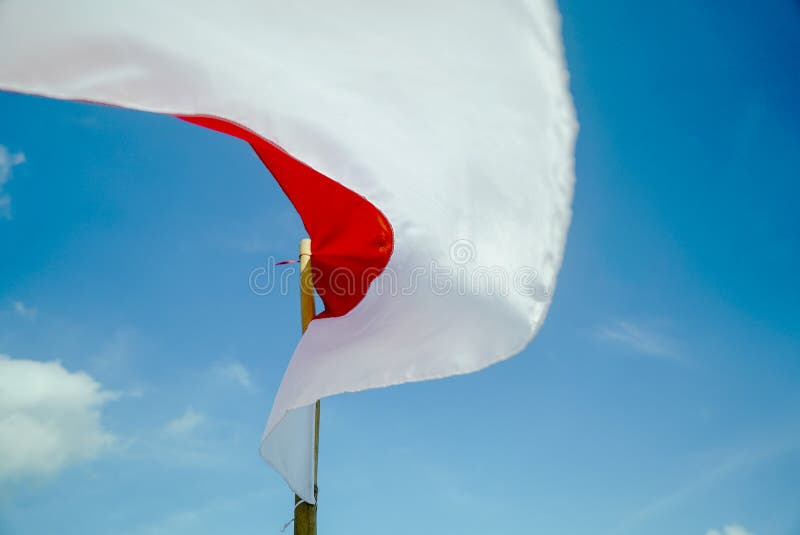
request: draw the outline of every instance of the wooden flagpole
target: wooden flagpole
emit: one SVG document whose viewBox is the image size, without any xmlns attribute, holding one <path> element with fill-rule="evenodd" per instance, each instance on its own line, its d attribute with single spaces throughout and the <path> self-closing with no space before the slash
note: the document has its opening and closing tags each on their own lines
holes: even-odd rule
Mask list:
<svg viewBox="0 0 800 535">
<path fill-rule="evenodd" d="M 304 334 L 315 313 L 314 290 L 311 263 L 311 240 L 307 238 L 300 241 L 299 263 L 300 269 L 300 289 L 301 327 Z M 295 495 L 294 524 L 294 535 L 316 535 L 317 505 L 304 502 L 300 497 Z M 314 490 L 315 502 L 317 495 L 317 476 L 319 433 L 320 403 L 318 400 L 315 406 L 314 457 Z"/>
</svg>

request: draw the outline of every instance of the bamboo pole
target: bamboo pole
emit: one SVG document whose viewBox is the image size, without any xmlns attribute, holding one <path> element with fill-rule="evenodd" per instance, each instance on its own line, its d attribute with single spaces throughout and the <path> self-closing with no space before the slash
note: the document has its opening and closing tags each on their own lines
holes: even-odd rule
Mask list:
<svg viewBox="0 0 800 535">
<path fill-rule="evenodd" d="M 300 269 L 300 289 L 301 327 L 304 334 L 315 313 L 314 290 L 311 266 L 311 240 L 307 238 L 300 241 L 299 265 Z M 304 502 L 299 496 L 295 496 L 294 523 L 294 535 L 316 535 L 317 505 Z M 317 476 L 319 432 L 320 402 L 317 401 L 315 407 L 314 462 L 314 495 L 316 502 L 317 488 Z"/>
</svg>

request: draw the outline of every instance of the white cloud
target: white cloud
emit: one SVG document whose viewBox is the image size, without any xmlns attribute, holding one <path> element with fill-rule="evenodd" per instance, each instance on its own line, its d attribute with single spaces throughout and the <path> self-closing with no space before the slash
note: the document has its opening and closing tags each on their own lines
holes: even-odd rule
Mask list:
<svg viewBox="0 0 800 535">
<path fill-rule="evenodd" d="M 721 530 L 711 529 L 706 532 L 706 535 L 754 535 L 753 533 L 740 526 L 736 525 L 728 525 Z"/>
<path fill-rule="evenodd" d="M 603 339 L 624 345 L 636 352 L 650 356 L 673 359 L 680 359 L 680 355 L 674 342 L 667 337 L 627 321 L 618 321 L 615 325 L 599 329 L 599 336 Z"/>
<path fill-rule="evenodd" d="M 245 366 L 238 362 L 233 362 L 231 363 L 215 365 L 214 374 L 223 379 L 229 381 L 231 381 L 247 389 L 251 389 L 253 386 L 250 373 Z"/>
<path fill-rule="evenodd" d="M 115 436 L 103 429 L 100 420 L 100 410 L 104 403 L 116 397 L 116 394 L 102 390 L 101 385 L 85 372 L 69 372 L 58 362 L 39 362 L 0 355 L 0 479 L 15 479 L 25 477 L 51 475 L 70 464 L 95 458 L 115 442 Z"/>
<path fill-rule="evenodd" d="M 186 435 L 191 433 L 200 425 L 205 421 L 205 416 L 201 413 L 197 412 L 192 409 L 187 409 L 182 415 L 168 422 L 165 426 L 165 431 L 170 434 L 175 435 Z"/>
<path fill-rule="evenodd" d="M 30 307 L 26 305 L 21 301 L 12 301 L 11 302 L 15 313 L 24 318 L 29 319 L 33 319 L 36 317 L 37 311 L 35 308 Z"/>
<path fill-rule="evenodd" d="M 11 177 L 12 168 L 25 162 L 25 155 L 22 153 L 12 153 L 4 146 L 0 144 L 0 218 L 11 219 L 11 206 L 10 208 L 11 198 L 7 193 L 4 193 L 4 187 Z"/>
</svg>

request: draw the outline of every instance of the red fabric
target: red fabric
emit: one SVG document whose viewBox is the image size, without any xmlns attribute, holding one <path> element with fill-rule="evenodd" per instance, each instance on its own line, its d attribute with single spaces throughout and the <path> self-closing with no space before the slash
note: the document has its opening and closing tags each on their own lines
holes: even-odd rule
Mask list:
<svg viewBox="0 0 800 535">
<path fill-rule="evenodd" d="M 348 189 L 296 159 L 270 141 L 239 125 L 223 119 L 201 116 L 179 116 L 183 120 L 240 138 L 249 143 L 272 174 L 297 210 L 312 241 L 312 262 L 314 285 L 326 308 L 318 317 L 342 316 L 355 307 L 365 295 L 369 285 L 385 268 L 392 253 L 394 241 L 392 228 L 386 217 L 364 197 Z"/>
</svg>

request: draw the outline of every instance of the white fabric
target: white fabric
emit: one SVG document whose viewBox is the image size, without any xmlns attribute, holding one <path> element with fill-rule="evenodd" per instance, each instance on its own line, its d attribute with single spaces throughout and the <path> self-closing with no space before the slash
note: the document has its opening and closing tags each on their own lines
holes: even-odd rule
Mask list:
<svg viewBox="0 0 800 535">
<path fill-rule="evenodd" d="M 309 440 L 309 410 L 285 420 L 286 413 L 333 394 L 476 371 L 523 350 L 542 324 L 561 261 L 570 216 L 576 122 L 569 92 L 557 10 L 552 0 L 302 0 L 2 0 L 0 8 L 0 88 L 67 99 L 82 99 L 171 114 L 204 114 L 232 120 L 279 144 L 295 157 L 372 201 L 387 217 L 394 228 L 395 246 L 386 274 L 398 281 L 400 293 L 373 284 L 364 300 L 346 316 L 314 321 L 297 347 L 282 382 L 265 431 L 261 452 L 303 499 L 313 502 L 313 466 Z M 495 267 L 520 281 L 506 293 L 458 285 L 484 267 Z M 438 270 L 439 287 L 450 281 L 455 287 L 431 289 L 433 261 Z M 417 280 L 417 290 L 408 291 L 409 280 Z"/>
</svg>

